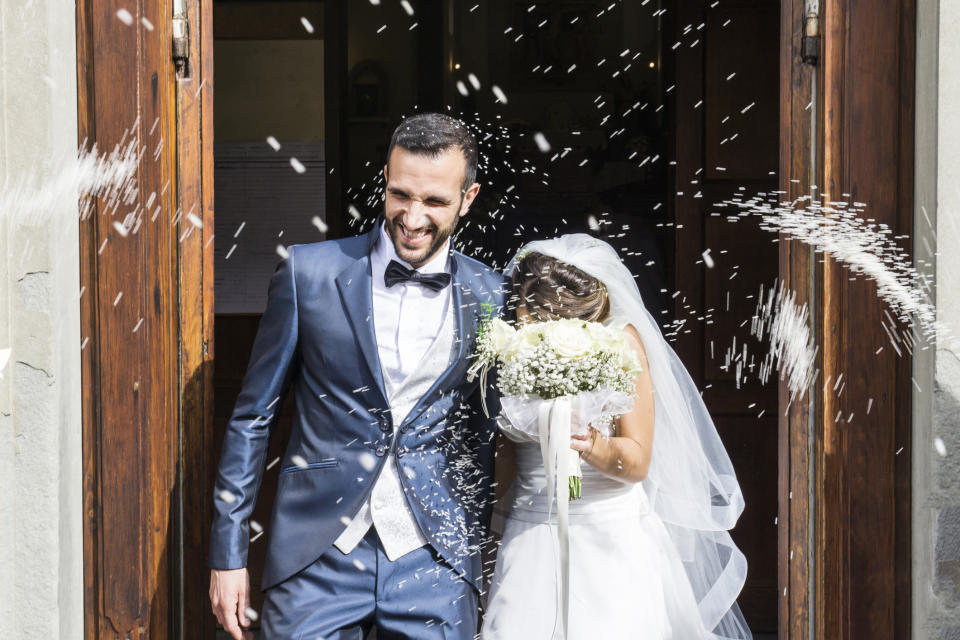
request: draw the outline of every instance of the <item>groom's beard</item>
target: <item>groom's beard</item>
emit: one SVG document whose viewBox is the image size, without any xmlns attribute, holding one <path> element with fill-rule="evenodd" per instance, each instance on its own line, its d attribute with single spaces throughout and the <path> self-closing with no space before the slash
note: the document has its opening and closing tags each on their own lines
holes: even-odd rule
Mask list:
<svg viewBox="0 0 960 640">
<path fill-rule="evenodd" d="M 442 228 L 430 223 L 429 228 L 433 233 L 433 239 L 429 246 L 424 249 L 415 252 L 411 252 L 404 247 L 400 239 L 400 231 L 392 219 L 384 215 L 386 230 L 392 241 L 396 252 L 399 257 L 416 269 L 428 262 L 453 234 L 456 230 L 461 216 L 456 215 L 448 226 Z M 458 214 L 463 201 L 462 196 L 458 208 Z"/>
</svg>

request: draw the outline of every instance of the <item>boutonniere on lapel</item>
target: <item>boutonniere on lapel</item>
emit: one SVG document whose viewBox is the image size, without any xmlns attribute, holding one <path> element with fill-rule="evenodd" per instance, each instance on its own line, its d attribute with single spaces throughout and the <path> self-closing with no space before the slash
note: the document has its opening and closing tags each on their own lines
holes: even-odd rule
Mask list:
<svg viewBox="0 0 960 640">
<path fill-rule="evenodd" d="M 477 327 L 473 352 L 467 357 L 473 361 L 467 372 L 467 381 L 472 382 L 479 374 L 482 405 L 485 415 L 489 417 L 485 401 L 488 372 L 497 364 L 498 356 L 506 345 L 514 331 L 510 325 L 497 316 L 495 305 L 488 302 L 480 304 L 477 320 Z"/>
</svg>

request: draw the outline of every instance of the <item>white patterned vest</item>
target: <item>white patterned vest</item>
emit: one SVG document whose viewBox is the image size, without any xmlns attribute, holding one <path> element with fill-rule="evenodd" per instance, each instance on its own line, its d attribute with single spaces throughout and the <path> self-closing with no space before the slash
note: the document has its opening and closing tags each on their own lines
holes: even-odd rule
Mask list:
<svg viewBox="0 0 960 640">
<path fill-rule="evenodd" d="M 391 452 L 368 498 L 343 532 L 334 543 L 343 553 L 349 553 L 367 533 L 371 524 L 375 527 L 387 557 L 392 561 L 413 550 L 424 546 L 428 541 L 417 524 L 399 478 L 394 454 Z M 399 384 L 395 384 L 385 373 L 383 376 L 393 422 L 394 434 L 407 415 L 451 364 L 458 351 L 455 341 L 456 323 L 455 309 L 452 298 L 437 336 L 413 371 Z"/>
</svg>

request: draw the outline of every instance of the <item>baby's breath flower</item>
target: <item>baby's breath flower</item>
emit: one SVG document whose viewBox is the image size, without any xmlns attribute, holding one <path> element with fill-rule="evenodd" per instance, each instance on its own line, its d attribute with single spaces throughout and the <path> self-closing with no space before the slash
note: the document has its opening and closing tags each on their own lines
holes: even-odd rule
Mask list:
<svg viewBox="0 0 960 640">
<path fill-rule="evenodd" d="M 485 368 L 499 365 L 499 389 L 503 394 L 512 396 L 532 394 L 547 399 L 605 388 L 630 394 L 633 390 L 633 380 L 640 372 L 639 360 L 621 332 L 598 323 L 567 319 L 528 324 L 516 330 L 500 320 L 489 319 L 479 330 L 471 375 Z"/>
</svg>

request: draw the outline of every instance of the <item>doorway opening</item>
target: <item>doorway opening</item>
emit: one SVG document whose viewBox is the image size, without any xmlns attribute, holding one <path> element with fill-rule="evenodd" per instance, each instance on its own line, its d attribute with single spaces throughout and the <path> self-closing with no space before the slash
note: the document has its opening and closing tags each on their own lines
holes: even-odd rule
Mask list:
<svg viewBox="0 0 960 640">
<path fill-rule="evenodd" d="M 698 384 L 738 473 L 747 506 L 732 536 L 750 564 L 739 605 L 757 638 L 774 638 L 777 631 L 777 386 L 744 374 L 759 363 L 740 349 L 755 342 L 748 326 L 761 286 L 768 291 L 779 272 L 775 239 L 748 219 L 731 219 L 717 202 L 778 189 L 779 2 L 768 0 L 620 3 L 566 0 L 534 4 L 526 0 L 486 3 L 425 0 L 415 3 L 338 2 L 334 0 L 215 0 L 215 337 L 216 341 L 214 443 L 217 452 L 238 393 L 273 269 L 285 246 L 358 233 L 368 228 L 380 210 L 383 165 L 391 133 L 403 116 L 430 109 L 458 116 L 476 132 L 481 147 L 480 196 L 459 230 L 458 248 L 499 268 L 523 242 L 560 233 L 589 232 L 612 242 L 636 277 L 643 297 Z M 255 535 L 249 551 L 254 609 L 259 610 L 265 533 Z M 279 466 L 267 470 L 253 519 L 267 529 Z M 289 397 L 272 436 L 267 464 L 282 455 L 290 423 Z"/>
</svg>

